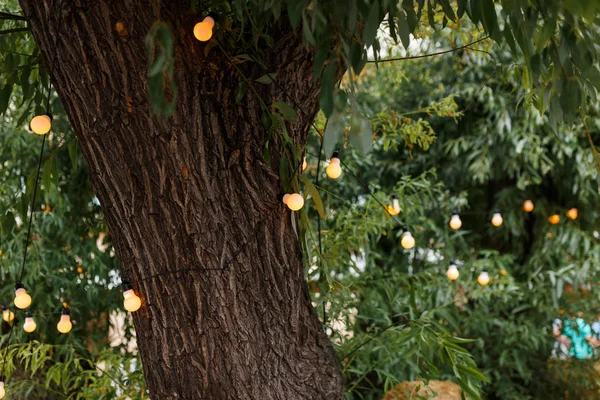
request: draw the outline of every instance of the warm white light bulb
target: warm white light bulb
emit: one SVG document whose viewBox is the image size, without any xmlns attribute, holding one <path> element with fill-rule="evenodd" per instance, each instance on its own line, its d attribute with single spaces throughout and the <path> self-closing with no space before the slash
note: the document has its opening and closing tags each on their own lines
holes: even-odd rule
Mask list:
<svg viewBox="0 0 600 400">
<path fill-rule="evenodd" d="M 498 227 L 502 225 L 503 221 L 503 219 L 500 213 L 499 212 L 495 212 L 493 215 L 492 219 L 491 221 L 494 226 Z"/>
<path fill-rule="evenodd" d="M 415 245 L 415 240 L 414 238 L 409 231 L 405 231 L 402 235 L 401 242 L 402 247 L 405 249 L 412 249 Z"/>
<path fill-rule="evenodd" d="M 578 217 L 578 209 L 576 208 L 572 208 L 566 213 L 567 217 L 573 220 L 577 219 Z"/>
<path fill-rule="evenodd" d="M 530 200 L 525 200 L 523 204 L 523 210 L 528 213 L 533 211 L 534 209 L 534 205 L 532 201 Z"/>
<path fill-rule="evenodd" d="M 301 209 L 303 207 L 304 203 L 304 199 L 301 194 L 296 193 L 292 193 L 294 194 L 290 194 L 287 200 L 287 206 L 293 211 L 297 211 Z"/>
<path fill-rule="evenodd" d="M 209 41 L 212 36 L 213 32 L 213 28 L 215 23 L 214 19 L 210 17 L 206 17 L 203 21 L 198 23 L 194 26 L 193 33 L 196 38 L 200 41 Z"/>
<path fill-rule="evenodd" d="M 458 214 L 454 213 L 456 214 L 453 214 L 450 221 L 449 220 L 449 225 L 452 229 L 457 230 L 461 228 L 462 224 L 462 222 Z"/>
<path fill-rule="evenodd" d="M 62 314 L 60 320 L 57 325 L 57 328 L 59 332 L 64 334 L 70 332 L 72 328 L 72 324 L 70 316 L 70 311 L 68 308 L 64 308 L 62 312 Z"/>
<path fill-rule="evenodd" d="M 4 381 L 0 381 L 0 399 L 2 399 L 4 398 L 6 393 L 5 390 L 5 385 Z"/>
<path fill-rule="evenodd" d="M 450 264 L 446 274 L 449 279 L 453 281 L 457 280 L 460 274 L 456 265 L 454 264 Z"/>
<path fill-rule="evenodd" d="M 484 271 L 481 272 L 478 278 L 478 283 L 483 286 L 487 285 L 490 281 L 490 278 L 488 272 L 484 270 Z"/>
<path fill-rule="evenodd" d="M 29 316 L 25 318 L 25 322 L 23 326 L 24 330 L 28 333 L 31 333 L 35 331 L 37 327 L 37 325 L 33 318 L 34 317 Z"/>
<path fill-rule="evenodd" d="M 326 173 L 328 177 L 332 179 L 336 179 L 340 177 L 342 173 L 342 171 L 340 163 L 340 159 L 336 157 L 332 157 L 328 166 L 326 169 Z"/>
<path fill-rule="evenodd" d="M 50 131 L 52 119 L 50 115 L 45 114 L 36 116 L 31 120 L 30 125 L 31 130 L 35 133 L 41 135 L 47 134 Z"/>
<path fill-rule="evenodd" d="M 5 307 L 3 307 L 2 316 L 4 321 L 6 322 L 10 322 L 14 320 L 14 312 L 13 312 L 9 309 Z"/>
<path fill-rule="evenodd" d="M 24 309 L 28 308 L 31 304 L 32 300 L 30 295 L 26 292 L 25 288 L 21 287 L 18 287 L 15 292 L 15 296 L 14 301 L 15 306 L 20 309 Z"/>
<path fill-rule="evenodd" d="M 132 312 L 134 312 L 138 310 L 141 306 L 141 299 L 136 295 L 132 289 L 130 289 L 123 292 L 124 300 L 124 307 L 127 311 Z"/>
<path fill-rule="evenodd" d="M 392 205 L 388 205 L 386 208 L 387 211 L 390 215 L 395 216 L 401 213 L 401 209 L 398 198 L 394 194 L 393 196 L 393 200 Z"/>
<path fill-rule="evenodd" d="M 282 199 L 282 202 L 287 205 L 287 202 L 290 196 L 290 194 L 285 194 Z"/>
</svg>

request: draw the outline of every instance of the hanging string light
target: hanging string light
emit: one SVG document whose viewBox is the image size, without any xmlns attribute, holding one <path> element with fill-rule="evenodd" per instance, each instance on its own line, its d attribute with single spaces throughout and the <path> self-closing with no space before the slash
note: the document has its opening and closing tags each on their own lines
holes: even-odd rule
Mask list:
<svg viewBox="0 0 600 400">
<path fill-rule="evenodd" d="M 553 225 L 555 225 L 559 223 L 560 221 L 560 216 L 557 214 L 552 214 L 548 219 L 549 223 Z"/>
<path fill-rule="evenodd" d="M 462 222 L 458 213 L 456 212 L 458 211 L 454 211 L 452 214 L 452 216 L 449 222 L 449 226 L 454 230 L 457 230 L 461 228 L 462 224 Z"/>
<path fill-rule="evenodd" d="M 503 220 L 500 210 L 495 210 L 493 216 L 491 220 L 492 225 L 496 227 L 498 227 L 502 225 L 503 224 Z"/>
<path fill-rule="evenodd" d="M 284 200 L 285 204 L 287 205 L 289 209 L 293 211 L 297 211 L 301 209 L 302 208 L 304 204 L 304 200 L 303 196 L 297 193 L 292 193 L 294 194 L 290 194 L 287 198 L 287 201 Z"/>
<path fill-rule="evenodd" d="M 395 216 L 401 213 L 401 207 L 400 207 L 398 198 L 396 194 L 392 194 L 392 205 L 387 205 L 386 210 L 390 216 Z"/>
<path fill-rule="evenodd" d="M 37 325 L 30 311 L 27 311 L 26 314 L 25 322 L 23 326 L 23 328 L 27 333 L 31 333 L 35 331 L 37 327 Z"/>
<path fill-rule="evenodd" d="M 193 33 L 196 39 L 204 42 L 210 40 L 213 34 L 213 29 L 215 22 L 213 18 L 208 15 L 204 20 L 198 23 L 194 26 Z"/>
<path fill-rule="evenodd" d="M 0 399 L 2 399 L 4 398 L 6 394 L 5 389 L 5 378 L 4 376 L 0 376 Z"/>
<path fill-rule="evenodd" d="M 4 305 L 2 305 L 2 317 L 5 322 L 10 322 L 14 320 L 14 312 L 12 312 L 9 308 Z"/>
<path fill-rule="evenodd" d="M 33 132 L 39 135 L 44 135 L 48 133 L 51 129 L 51 124 L 54 117 L 49 113 L 47 113 L 42 115 L 38 115 L 32 118 L 30 122 L 30 127 Z"/>
<path fill-rule="evenodd" d="M 568 218 L 573 219 L 571 220 L 576 220 L 578 217 L 578 209 L 576 208 L 572 208 L 568 210 L 566 214 Z"/>
<path fill-rule="evenodd" d="M 126 282 L 122 286 L 124 301 L 124 308 L 130 312 L 134 312 L 138 310 L 141 306 L 141 300 L 129 286 Z"/>
<path fill-rule="evenodd" d="M 403 230 L 401 241 L 401 246 L 405 249 L 412 249 L 415 245 L 415 240 L 411 233 L 410 232 L 407 227 L 404 227 Z"/>
<path fill-rule="evenodd" d="M 490 280 L 490 278 L 486 268 L 484 268 L 480 274 L 478 278 L 478 283 L 483 286 L 485 286 L 489 284 Z"/>
<path fill-rule="evenodd" d="M 31 296 L 27 292 L 23 284 L 19 282 L 15 286 L 15 294 L 14 303 L 17 308 L 21 309 L 25 309 L 30 306 L 32 301 Z"/>
<path fill-rule="evenodd" d="M 330 162 L 326 169 L 326 173 L 328 177 L 332 179 L 336 179 L 340 177 L 342 173 L 339 156 L 338 152 L 334 152 L 332 155 Z"/>
<path fill-rule="evenodd" d="M 453 281 L 457 280 L 460 274 L 459 272 L 456 264 L 455 261 L 451 261 L 451 262 L 448 269 L 446 273 L 446 276 L 452 281 Z"/>
<path fill-rule="evenodd" d="M 59 332 L 65 334 L 71 331 L 72 327 L 72 323 L 70 317 L 70 309 L 67 307 L 63 307 L 60 320 L 57 325 L 57 328 Z"/>
<path fill-rule="evenodd" d="M 524 201 L 523 206 L 523 210 L 528 213 L 532 212 L 534 209 L 534 205 L 532 201 L 528 199 Z"/>
</svg>

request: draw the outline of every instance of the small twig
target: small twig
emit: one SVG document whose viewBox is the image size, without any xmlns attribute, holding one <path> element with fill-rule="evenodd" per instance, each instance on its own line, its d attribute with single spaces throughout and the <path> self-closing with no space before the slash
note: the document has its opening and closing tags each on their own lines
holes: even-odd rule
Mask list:
<svg viewBox="0 0 600 400">
<path fill-rule="evenodd" d="M 26 27 L 19 27 L 21 28 L 16 28 L 4 30 L 0 30 L 0 35 L 5 34 L 21 32 L 30 32 L 30 28 Z"/>
</svg>

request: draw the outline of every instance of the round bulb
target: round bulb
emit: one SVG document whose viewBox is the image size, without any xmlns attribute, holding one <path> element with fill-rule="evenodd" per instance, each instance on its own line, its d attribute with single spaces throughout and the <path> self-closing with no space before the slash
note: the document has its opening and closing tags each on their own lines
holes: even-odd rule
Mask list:
<svg viewBox="0 0 600 400">
<path fill-rule="evenodd" d="M 410 232 L 407 231 L 402 234 L 401 245 L 404 249 L 412 249 L 415 245 L 415 240 L 413 236 L 412 236 Z"/>
<path fill-rule="evenodd" d="M 449 225 L 452 229 L 457 230 L 461 228 L 462 224 L 462 222 L 458 214 L 453 214 L 449 223 Z"/>
<path fill-rule="evenodd" d="M 304 198 L 299 194 L 296 193 L 289 195 L 286 205 L 293 211 L 297 211 L 301 209 L 303 207 L 304 203 Z"/>
<path fill-rule="evenodd" d="M 487 271 L 482 271 L 478 278 L 478 283 L 483 286 L 487 285 L 490 281 L 490 279 L 489 275 Z"/>
<path fill-rule="evenodd" d="M 533 211 L 534 207 L 534 205 L 532 201 L 530 200 L 525 200 L 523 204 L 523 210 L 528 213 Z"/>
<path fill-rule="evenodd" d="M 134 293 L 132 289 L 130 289 L 124 292 L 123 291 L 124 301 L 124 307 L 126 310 L 130 312 L 134 312 L 138 310 L 141 306 L 141 299 Z"/>
<path fill-rule="evenodd" d="M 308 166 L 308 164 L 306 158 L 307 157 L 304 157 L 302 167 L 302 171 L 306 170 Z"/>
<path fill-rule="evenodd" d="M 70 315 L 61 315 L 60 321 L 58 322 L 57 327 L 57 328 L 59 332 L 64 334 L 70 332 L 72 328 L 72 323 L 70 319 Z"/>
<path fill-rule="evenodd" d="M 576 208 L 571 208 L 567 213 L 567 217 L 573 220 L 577 219 L 578 217 L 578 209 Z"/>
<path fill-rule="evenodd" d="M 206 16 L 202 22 L 207 25 L 212 29 L 214 27 L 215 23 L 215 22 L 213 18 L 209 16 Z"/>
<path fill-rule="evenodd" d="M 459 276 L 459 272 L 456 265 L 452 264 L 451 264 L 448 269 L 446 275 L 449 279 L 453 281 L 457 280 Z"/>
<path fill-rule="evenodd" d="M 342 171 L 339 158 L 335 157 L 331 159 L 330 163 L 326 169 L 326 173 L 328 177 L 332 179 L 336 179 L 340 177 L 342 173 Z"/>
<path fill-rule="evenodd" d="M 204 42 L 209 40 L 212 36 L 212 25 L 206 22 L 206 18 L 205 21 L 200 22 L 195 25 L 193 31 L 195 38 L 199 40 Z M 213 24 L 214 26 L 214 22 L 213 20 Z M 211 17 L 206 17 L 209 18 Z"/>
<path fill-rule="evenodd" d="M 14 312 L 13 312 L 9 309 L 4 309 L 2 313 L 3 315 L 3 320 L 6 322 L 10 322 L 14 320 Z"/>
<path fill-rule="evenodd" d="M 390 215 L 395 216 L 399 214 L 400 214 L 401 210 L 398 199 L 394 197 L 392 205 L 388 205 L 386 208 L 387 211 Z"/>
<path fill-rule="evenodd" d="M 553 214 L 555 215 L 551 215 L 548 220 L 553 225 L 555 225 L 559 223 L 560 221 L 560 216 L 557 214 Z"/>
<path fill-rule="evenodd" d="M 290 196 L 290 194 L 285 194 L 282 199 L 282 202 L 285 204 L 287 204 L 288 200 Z"/>
<path fill-rule="evenodd" d="M 50 131 L 51 127 L 51 118 L 47 115 L 38 115 L 33 118 L 30 123 L 30 127 L 33 132 L 37 134 L 42 135 L 46 134 Z"/>
<path fill-rule="evenodd" d="M 37 325 L 34 320 L 33 317 L 26 317 L 25 322 L 23 326 L 24 330 L 28 333 L 31 333 L 35 331 L 37 327 Z"/>
<path fill-rule="evenodd" d="M 31 304 L 32 300 L 30 295 L 28 294 L 24 288 L 20 288 L 15 291 L 15 295 L 14 302 L 15 306 L 20 309 L 24 309 L 28 308 Z"/>
<path fill-rule="evenodd" d="M 2 399 L 4 398 L 6 393 L 5 390 L 5 383 L 2 381 L 0 381 L 0 399 Z"/>
<path fill-rule="evenodd" d="M 498 227 L 502 225 L 503 221 L 503 219 L 500 213 L 499 212 L 495 212 L 497 213 L 494 213 L 491 221 L 494 226 Z"/>
</svg>

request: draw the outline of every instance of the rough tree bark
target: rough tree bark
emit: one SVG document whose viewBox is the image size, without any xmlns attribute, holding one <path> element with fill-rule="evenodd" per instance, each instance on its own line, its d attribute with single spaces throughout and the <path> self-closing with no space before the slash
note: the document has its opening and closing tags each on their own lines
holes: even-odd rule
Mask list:
<svg viewBox="0 0 600 400">
<path fill-rule="evenodd" d="M 235 102 L 240 77 L 218 48 L 204 56 L 204 45 L 194 39 L 191 30 L 200 17 L 189 9 L 190 1 L 19 0 L 44 58 L 48 63 L 56 50 L 56 62 L 49 66 L 53 84 L 64 105 L 90 169 L 93 186 L 102 205 L 124 278 L 130 280 L 145 302 L 134 316 L 139 348 L 152 399 L 341 399 L 343 384 L 331 344 L 324 333 L 311 303 L 303 274 L 301 248 L 291 226 L 289 211 L 280 201 L 279 175 L 263 161 L 263 147 L 266 137 L 258 99 L 250 90 L 239 104 Z M 263 56 L 286 90 L 305 111 L 289 128 L 291 136 L 301 147 L 305 143 L 309 121 L 318 109 L 317 87 L 312 84 L 312 56 L 291 28 L 283 23 L 271 33 L 277 42 Z M 179 90 L 176 112 L 168 121 L 152 113 L 146 81 L 148 62 L 143 38 L 158 18 L 170 25 L 175 43 L 175 80 Z M 285 97 L 273 87 L 256 86 L 268 103 Z M 255 78 L 265 73 L 256 64 L 246 63 L 244 73 Z M 128 33 L 114 29 L 118 21 L 123 22 Z M 276 142 L 270 146 L 274 160 L 278 159 Z M 227 266 L 225 271 L 205 270 Z"/>
</svg>

